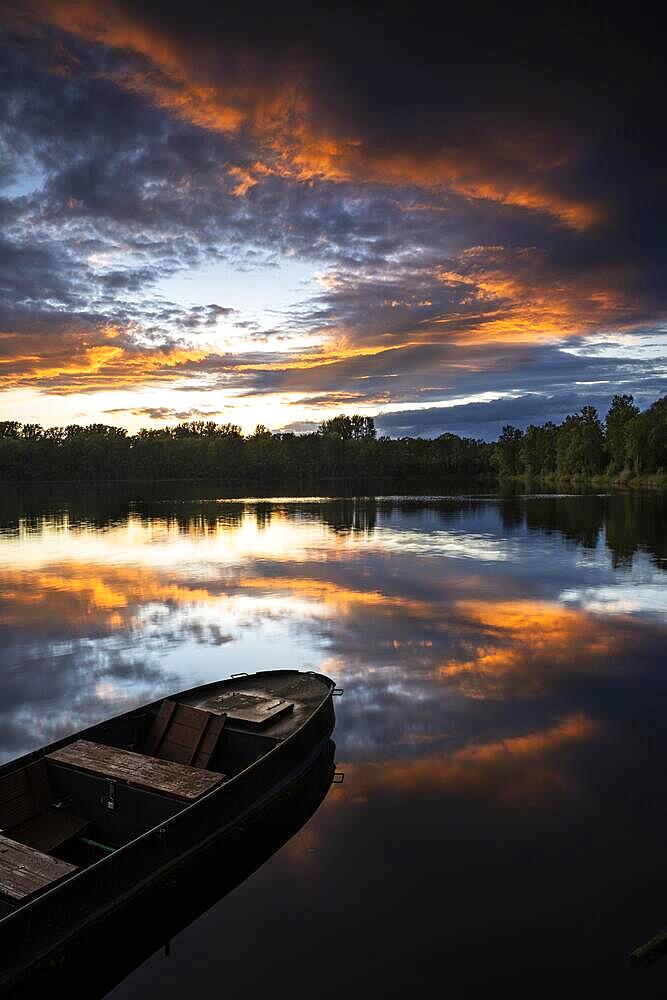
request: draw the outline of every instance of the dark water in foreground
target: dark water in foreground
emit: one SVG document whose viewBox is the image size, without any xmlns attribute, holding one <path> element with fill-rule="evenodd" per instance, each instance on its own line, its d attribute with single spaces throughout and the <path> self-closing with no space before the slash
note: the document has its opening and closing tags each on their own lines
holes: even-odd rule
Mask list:
<svg viewBox="0 0 667 1000">
<path fill-rule="evenodd" d="M 157 952 L 111 992 L 113 1000 L 277 994 L 299 997 L 401 995 L 480 997 L 511 991 L 516 995 L 663 996 L 667 987 L 667 958 L 639 976 L 628 970 L 627 954 L 667 922 L 667 685 L 667 501 L 659 494 L 399 499 L 216 499 L 216 491 L 156 487 L 151 495 L 20 493 L 0 499 L 0 754 L 5 760 L 131 706 L 233 672 L 283 666 L 322 670 L 346 689 L 337 705 L 336 758 L 346 776 L 301 830 L 248 879 L 173 939 L 169 959 Z"/>
</svg>

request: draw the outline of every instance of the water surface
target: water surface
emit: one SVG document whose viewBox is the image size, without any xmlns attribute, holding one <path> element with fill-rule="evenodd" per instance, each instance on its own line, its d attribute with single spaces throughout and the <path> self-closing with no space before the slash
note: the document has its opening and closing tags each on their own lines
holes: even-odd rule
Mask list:
<svg viewBox="0 0 667 1000">
<path fill-rule="evenodd" d="M 112 992 L 114 998 L 208 996 L 213 984 L 236 996 L 288 989 L 293 996 L 398 995 L 417 988 L 421 995 L 486 996 L 502 987 L 534 996 L 584 985 L 600 995 L 665 995 L 667 959 L 639 977 L 628 972 L 627 953 L 667 922 L 666 805 L 667 502 L 660 494 L 419 498 L 223 498 L 213 489 L 169 487 L 124 492 L 18 491 L 0 501 L 0 753 L 4 760 L 146 700 L 237 672 L 289 666 L 324 671 L 344 687 L 335 735 L 339 767 L 346 775 L 306 826 L 264 866 L 172 942 L 171 958 L 155 955 Z"/>
</svg>

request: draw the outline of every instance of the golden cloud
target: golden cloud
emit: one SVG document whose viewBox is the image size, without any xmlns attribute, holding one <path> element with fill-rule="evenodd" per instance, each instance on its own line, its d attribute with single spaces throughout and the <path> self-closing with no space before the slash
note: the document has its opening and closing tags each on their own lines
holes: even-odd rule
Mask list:
<svg viewBox="0 0 667 1000">
<path fill-rule="evenodd" d="M 73 561 L 33 571 L 12 568 L 0 572 L 0 625 L 19 625 L 24 628 L 51 628 L 55 622 L 69 629 L 115 631 L 128 628 L 134 623 L 139 606 L 155 602 L 171 605 L 203 604 L 220 600 L 221 596 L 201 587 L 193 587 L 163 579 L 149 568 L 112 566 Z"/>
<path fill-rule="evenodd" d="M 117 343 L 120 331 L 115 327 L 109 326 L 91 335 L 90 331 L 69 330 L 59 336 L 40 338 L 40 353 L 24 351 L 26 346 L 32 347 L 34 339 L 7 330 L 1 335 L 5 355 L 0 362 L 0 389 L 36 387 L 63 395 L 72 393 L 97 391 L 141 385 L 153 382 L 171 382 L 183 377 L 182 367 L 202 360 L 210 354 L 210 350 L 189 348 L 177 345 L 151 348 L 137 348 Z"/>
<path fill-rule="evenodd" d="M 502 698 L 509 694 L 535 695 L 541 693 L 565 674 L 594 672 L 610 669 L 609 660 L 611 655 L 627 649 L 632 643 L 631 636 L 615 628 L 609 620 L 547 602 L 528 600 L 501 601 L 465 600 L 456 602 L 453 612 L 465 639 L 466 655 L 449 658 L 437 667 L 438 676 L 472 698 Z"/>
<path fill-rule="evenodd" d="M 636 303 L 621 294 L 617 289 L 618 277 L 611 274 L 601 276 L 605 284 L 593 283 L 587 275 L 569 279 L 550 275 L 542 254 L 535 250 L 523 250 L 510 255 L 502 247 L 471 247 L 461 255 L 458 268 L 438 270 L 437 276 L 444 285 L 470 293 L 462 302 L 471 310 L 467 316 L 455 316 L 436 321 L 453 327 L 453 340 L 457 343 L 510 341 L 524 343 L 576 336 L 606 326 L 621 329 L 636 325 Z"/>
</svg>

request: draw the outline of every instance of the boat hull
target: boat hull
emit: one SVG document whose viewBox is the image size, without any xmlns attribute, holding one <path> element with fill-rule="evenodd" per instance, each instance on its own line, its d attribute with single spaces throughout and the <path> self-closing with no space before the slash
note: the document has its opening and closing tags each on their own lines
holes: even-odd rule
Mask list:
<svg viewBox="0 0 667 1000">
<path fill-rule="evenodd" d="M 322 700 L 299 726 L 268 753 L 229 781 L 95 864 L 0 921 L 0 946 L 3 956 L 11 956 L 11 962 L 0 975 L 0 994 L 4 992 L 38 963 L 43 963 L 96 923 L 107 919 L 114 910 L 125 906 L 195 854 L 204 850 L 222 836 L 242 826 L 252 814 L 277 797 L 313 763 L 329 740 L 335 721 L 332 699 L 334 684 L 327 678 L 312 674 L 324 684 Z M 281 671 L 261 674 L 269 684 L 271 676 L 298 672 Z M 84 735 L 99 736 L 100 727 L 92 727 Z M 32 754 L 22 760 L 31 760 L 39 754 Z"/>
</svg>

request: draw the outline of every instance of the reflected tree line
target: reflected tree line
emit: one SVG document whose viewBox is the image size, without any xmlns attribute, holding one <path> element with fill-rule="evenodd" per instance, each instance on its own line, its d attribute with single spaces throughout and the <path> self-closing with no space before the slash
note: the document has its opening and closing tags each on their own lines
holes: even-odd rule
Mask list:
<svg viewBox="0 0 667 1000">
<path fill-rule="evenodd" d="M 337 534 L 370 534 L 397 514 L 404 520 L 414 518 L 416 531 L 425 513 L 429 516 L 424 531 L 439 526 L 462 531 L 491 508 L 497 511 L 504 532 L 526 531 L 557 536 L 588 549 L 595 549 L 602 540 L 611 553 L 615 567 L 630 563 L 637 553 L 646 552 L 658 565 L 667 568 L 667 495 L 661 492 L 646 493 L 630 492 L 603 495 L 587 494 L 563 496 L 545 494 L 529 497 L 507 494 L 498 501 L 472 497 L 382 497 L 364 496 L 264 501 L 236 499 L 222 501 L 212 492 L 203 496 L 193 488 L 190 498 L 180 484 L 171 484 L 171 489 L 152 492 L 143 486 L 140 500 L 126 490 L 84 489 L 75 496 L 69 491 L 30 487 L 10 489 L 0 495 L 0 530 L 6 537 L 41 532 L 46 529 L 88 527 L 104 529 L 123 524 L 131 517 L 145 524 L 158 522 L 185 535 L 204 535 L 237 530 L 248 517 L 254 517 L 259 530 L 268 529 L 276 516 L 296 520 L 316 520 Z"/>
<path fill-rule="evenodd" d="M 340 416 L 323 422 L 315 433 L 272 432 L 262 425 L 245 437 L 237 425 L 196 420 L 157 430 L 144 429 L 130 436 L 124 428 L 100 424 L 45 428 L 37 424 L 0 421 L 0 475 L 4 481 L 76 481 L 177 479 L 214 479 L 232 482 L 272 480 L 300 484 L 334 478 L 383 478 L 399 483 L 433 482 L 444 477 L 511 477 L 515 476 L 588 477 L 603 474 L 625 477 L 666 471 L 667 467 L 667 396 L 641 413 L 630 395 L 616 395 L 603 422 L 594 407 L 587 406 L 558 425 L 549 422 L 523 431 L 507 424 L 497 442 L 490 443 L 445 432 L 434 439 L 378 437 L 372 417 Z"/>
<path fill-rule="evenodd" d="M 543 496 L 531 498 L 506 500 L 500 507 L 503 522 L 507 527 L 524 526 L 530 530 L 546 534 L 556 534 L 585 548 L 596 548 L 602 537 L 611 554 L 615 566 L 629 564 L 636 553 L 645 551 L 662 567 L 667 568 L 667 497 L 662 493 L 646 494 L 624 493 L 602 497 L 584 495 L 567 497 Z"/>
</svg>

